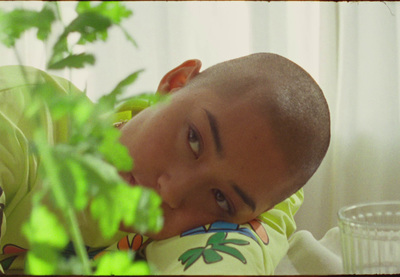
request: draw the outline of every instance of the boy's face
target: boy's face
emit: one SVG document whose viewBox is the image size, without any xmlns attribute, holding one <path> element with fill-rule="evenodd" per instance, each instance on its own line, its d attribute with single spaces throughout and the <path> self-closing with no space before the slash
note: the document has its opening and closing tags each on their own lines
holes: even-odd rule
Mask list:
<svg viewBox="0 0 400 277">
<path fill-rule="evenodd" d="M 275 146 L 267 120 L 256 115 L 255 109 L 247 99 L 224 100 L 211 91 L 190 91 L 182 89 L 172 95 L 170 101 L 145 110 L 140 113 L 122 127 L 121 142 L 127 146 L 135 164 L 133 171 L 121 173 L 124 179 L 133 185 L 139 184 L 154 189 L 163 198 L 164 227 L 160 233 L 149 236 L 155 239 L 163 239 L 177 235 L 189 229 L 221 220 L 236 223 L 244 223 L 254 218 L 271 207 L 272 200 L 277 196 L 279 186 L 285 175 L 285 168 L 281 154 Z"/>
</svg>

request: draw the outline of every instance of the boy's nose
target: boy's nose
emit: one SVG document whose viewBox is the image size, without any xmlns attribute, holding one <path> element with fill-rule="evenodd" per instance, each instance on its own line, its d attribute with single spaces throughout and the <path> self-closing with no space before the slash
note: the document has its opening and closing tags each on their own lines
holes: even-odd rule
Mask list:
<svg viewBox="0 0 400 277">
<path fill-rule="evenodd" d="M 190 188 L 189 184 L 187 184 L 187 179 L 185 182 L 184 178 L 173 178 L 168 174 L 162 174 L 158 179 L 158 185 L 159 193 L 162 199 L 170 208 L 174 209 L 178 209 L 183 203 L 187 198 Z"/>
</svg>

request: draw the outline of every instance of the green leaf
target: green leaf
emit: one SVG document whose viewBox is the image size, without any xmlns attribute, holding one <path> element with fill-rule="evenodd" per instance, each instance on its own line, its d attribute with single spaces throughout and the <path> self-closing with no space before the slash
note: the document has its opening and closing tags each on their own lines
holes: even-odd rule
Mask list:
<svg viewBox="0 0 400 277">
<path fill-rule="evenodd" d="M 97 275 L 150 275 L 150 269 L 148 265 L 143 261 L 133 262 L 133 256 L 131 252 L 116 251 L 114 252 L 110 252 L 105 254 L 99 258 L 96 262 L 97 268 L 94 274 Z"/>
<path fill-rule="evenodd" d="M 68 203 L 73 203 L 73 204 L 77 210 L 82 210 L 88 205 L 89 195 L 94 195 L 99 191 L 103 191 L 115 185 L 123 182 L 115 167 L 109 164 L 93 154 L 80 154 L 74 146 L 60 144 L 53 148 L 54 155 L 54 159 L 58 161 L 57 165 L 52 166 L 58 166 L 59 175 L 61 186 L 59 187 L 60 193 Z M 55 195 L 54 199 L 58 206 L 60 205 L 57 197 Z M 49 163 L 45 158 L 41 163 Z"/>
<path fill-rule="evenodd" d="M 67 37 L 69 33 L 77 32 L 81 35 L 78 44 L 84 44 L 88 42 L 93 42 L 99 38 L 103 40 L 107 39 L 107 28 L 111 27 L 112 23 L 110 19 L 101 14 L 93 12 L 86 12 L 78 15 L 77 18 L 72 21 L 65 29 L 64 33 L 62 37 Z"/>
<path fill-rule="evenodd" d="M 95 60 L 93 55 L 84 53 L 76 55 L 70 54 L 68 45 L 67 38 L 71 33 L 79 33 L 80 36 L 78 44 L 85 44 L 89 42 L 93 42 L 99 39 L 104 41 L 108 36 L 107 29 L 113 24 L 108 18 L 95 12 L 85 12 L 78 15 L 69 25 L 65 27 L 64 31 L 55 44 L 53 48 L 53 53 L 48 64 L 48 69 L 61 69 L 66 67 L 73 68 L 81 68 L 88 64 L 94 65 Z"/>
<path fill-rule="evenodd" d="M 53 184 L 52 194 L 54 203 L 59 207 L 62 208 L 60 204 L 60 194 L 64 201 L 75 207 L 79 211 L 86 208 L 89 198 L 89 180 L 90 174 L 82 164 L 79 156 L 74 152 L 74 148 L 68 145 L 58 145 L 52 149 L 57 163 L 59 174 L 60 186 L 55 187 Z M 49 162 L 47 160 L 43 160 L 44 164 Z"/>
<path fill-rule="evenodd" d="M 48 140 L 46 131 L 44 129 L 37 129 L 34 134 L 35 147 L 39 156 L 41 159 L 41 163 L 40 172 L 45 175 L 45 182 L 43 182 L 43 189 L 49 189 L 48 185 L 51 185 L 51 190 L 54 197 L 55 202 L 60 209 L 66 209 L 68 206 L 68 202 L 65 196 L 62 187 L 61 174 L 60 176 L 61 166 L 56 162 L 57 158 Z"/>
<path fill-rule="evenodd" d="M 16 9 L 7 13 L 0 10 L 0 40 L 5 46 L 9 47 L 13 47 L 17 39 L 19 39 L 24 32 L 32 28 L 37 28 L 37 38 L 41 40 L 46 40 L 51 32 L 51 26 L 55 19 L 55 16 L 52 10 L 45 4 L 43 8 L 40 12 L 36 11 L 21 9 Z"/>
<path fill-rule="evenodd" d="M 133 162 L 129 154 L 128 149 L 124 145 L 120 144 L 118 139 L 121 135 L 121 132 L 114 128 L 108 131 L 105 135 L 98 149 L 104 156 L 105 159 L 116 167 L 120 171 L 128 171 L 132 170 L 133 166 Z"/>
<path fill-rule="evenodd" d="M 132 11 L 126 8 L 125 6 L 118 2 L 102 2 L 96 5 L 94 3 L 82 1 L 77 4 L 76 11 L 79 13 L 94 12 L 102 15 L 106 17 L 112 21 L 112 22 L 117 24 L 121 22 L 123 18 L 127 18 L 132 15 Z"/>
<path fill-rule="evenodd" d="M 212 263 L 214 263 L 222 260 L 222 256 L 218 254 L 215 250 L 211 249 L 205 249 L 203 253 L 203 256 L 204 260 L 207 264 Z"/>
<path fill-rule="evenodd" d="M 111 93 L 111 95 L 120 94 L 121 94 L 121 91 L 136 81 L 140 73 L 141 73 L 145 70 L 139 70 L 129 75 L 124 79 L 118 83 L 118 84 Z"/>
<path fill-rule="evenodd" d="M 109 191 L 109 194 L 102 194 L 97 196 L 91 201 L 90 208 L 91 213 L 93 217 L 98 220 L 100 229 L 102 233 L 105 238 L 111 238 L 118 230 L 119 224 L 121 217 L 121 211 L 116 208 L 113 204 L 116 201 L 113 201 L 113 194 L 116 194 L 112 191 Z"/>
<path fill-rule="evenodd" d="M 76 162 L 72 160 L 66 161 L 67 167 L 69 171 L 73 178 L 73 182 L 70 183 L 68 187 L 74 188 L 74 193 L 71 198 L 75 208 L 79 211 L 84 209 L 87 205 L 88 201 L 88 182 L 85 170 Z"/>
<path fill-rule="evenodd" d="M 61 36 L 60 37 L 53 47 L 53 52 L 47 64 L 47 68 L 48 67 L 53 64 L 64 59 L 69 53 L 68 43 L 67 40 L 67 36 L 63 36 L 65 35 Z"/>
<path fill-rule="evenodd" d="M 37 38 L 42 41 L 46 40 L 51 32 L 51 26 L 55 19 L 55 15 L 53 11 L 46 5 L 45 4 L 41 12 L 40 11 L 37 17 L 36 27 L 38 28 L 37 34 Z"/>
<path fill-rule="evenodd" d="M 42 245 L 35 244 L 31 248 L 27 255 L 26 261 L 25 268 L 26 273 L 30 275 L 55 275 L 57 272 L 58 265 L 60 261 L 60 253 L 55 249 L 46 245 Z"/>
<path fill-rule="evenodd" d="M 123 26 L 119 25 L 120 28 L 124 34 L 127 40 L 131 42 L 135 47 L 138 47 L 138 45 L 134 39 L 129 33 Z"/>
<path fill-rule="evenodd" d="M 124 220 L 125 223 L 130 225 L 129 222 L 133 222 L 132 225 L 137 232 L 142 233 L 151 232 L 155 233 L 161 230 L 163 224 L 162 211 L 160 207 L 162 201 L 158 194 L 153 190 L 146 188 L 138 186 L 133 187 L 127 186 L 126 188 L 130 190 L 130 194 L 134 195 L 140 192 L 140 195 L 136 209 L 126 213 Z M 128 197 L 124 199 L 128 202 L 130 198 Z M 134 217 L 132 219 L 126 218 L 130 216 Z M 129 207 L 127 204 L 127 208 Z"/>
<path fill-rule="evenodd" d="M 73 112 L 73 116 L 74 120 L 79 127 L 80 127 L 88 122 L 92 115 L 94 110 L 94 105 L 89 101 L 88 101 L 86 97 L 80 97 L 76 99 L 76 100 L 73 107 L 71 107 Z"/>
<path fill-rule="evenodd" d="M 134 223 L 134 227 L 137 232 L 142 233 L 151 232 L 155 233 L 161 230 L 163 224 L 162 211 L 160 207 L 162 201 L 158 194 L 154 190 L 142 187 L 135 186 L 137 187 L 129 187 L 130 189 L 135 190 L 141 189 L 141 194 L 136 212 L 136 218 Z"/>
<path fill-rule="evenodd" d="M 99 188 L 100 190 L 90 203 L 90 208 L 93 218 L 97 219 L 101 230 L 105 237 L 108 238 L 115 234 L 122 220 L 127 227 L 132 226 L 138 233 L 152 232 L 156 232 L 160 230 L 162 226 L 162 211 L 160 208 L 161 200 L 157 194 L 153 191 L 139 186 L 132 187 L 124 183 L 114 184 L 107 189 Z"/>
<path fill-rule="evenodd" d="M 129 75 L 117 84 L 117 86 L 109 93 L 101 97 L 98 102 L 99 110 L 105 111 L 109 111 L 114 109 L 117 102 L 117 97 L 121 95 L 125 90 L 130 85 L 135 82 L 138 77 L 138 75 L 144 70 L 139 70 Z"/>
<path fill-rule="evenodd" d="M 65 94 L 58 95 L 53 93 L 57 88 L 48 84 L 47 86 L 38 86 L 35 91 L 36 94 L 41 94 L 40 97 L 44 98 L 45 102 L 49 108 L 53 120 L 58 120 L 65 117 L 69 117 L 74 125 L 70 127 L 81 127 L 88 122 L 92 115 L 94 111 L 94 105 L 85 95 L 81 94 Z"/>
<path fill-rule="evenodd" d="M 79 159 L 81 164 L 91 175 L 92 180 L 99 183 L 103 183 L 103 189 L 107 189 L 119 183 L 123 182 L 116 168 L 110 164 L 104 161 L 97 156 L 93 154 L 84 154 Z"/>
<path fill-rule="evenodd" d="M 92 2 L 86 1 L 80 1 L 77 6 L 76 10 L 78 13 L 93 12 L 99 13 L 104 16 L 108 18 L 115 24 L 119 27 L 124 34 L 127 40 L 131 42 L 137 48 L 137 43 L 124 27 L 120 24 L 123 19 L 132 16 L 132 11 L 128 9 L 122 4 L 119 2 L 110 2 L 106 1 L 99 3 L 101 4 L 96 5 Z"/>
<path fill-rule="evenodd" d="M 54 69 L 73 68 L 82 68 L 87 64 L 93 65 L 95 62 L 95 57 L 91 54 L 82 53 L 77 55 L 73 54 L 72 54 L 67 57 L 63 59 L 48 65 L 49 70 L 50 69 Z"/>
<path fill-rule="evenodd" d="M 120 196 L 124 196 L 125 197 L 121 197 L 117 196 L 119 200 L 119 206 L 121 210 L 125 211 L 125 212 L 122 216 L 121 220 L 124 222 L 125 226 L 132 226 L 135 224 L 137 217 L 137 211 L 139 204 L 140 199 L 142 195 L 142 188 L 139 187 L 133 188 L 129 186 L 122 185 L 118 187 L 118 193 Z"/>
<path fill-rule="evenodd" d="M 125 89 L 136 81 L 140 73 L 141 73 L 145 70 L 139 70 L 129 75 L 124 79 L 118 83 L 116 87 L 114 88 L 110 94 L 106 95 L 107 99 L 111 96 L 112 97 L 117 97 L 117 96 L 122 94 Z"/>
<path fill-rule="evenodd" d="M 27 237 L 28 241 L 36 245 L 47 245 L 55 249 L 61 249 L 65 247 L 69 241 L 67 233 L 65 231 L 55 215 L 48 210 L 45 206 L 41 205 L 39 206 L 34 206 L 29 221 L 23 225 L 22 230 L 23 234 Z"/>
</svg>

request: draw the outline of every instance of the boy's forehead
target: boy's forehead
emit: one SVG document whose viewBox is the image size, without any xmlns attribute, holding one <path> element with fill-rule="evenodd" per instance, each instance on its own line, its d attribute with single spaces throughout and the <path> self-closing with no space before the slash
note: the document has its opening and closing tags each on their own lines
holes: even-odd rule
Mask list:
<svg viewBox="0 0 400 277">
<path fill-rule="evenodd" d="M 177 100 L 177 104 L 186 108 L 186 112 L 190 114 L 197 110 L 203 111 L 204 116 L 208 114 L 207 118 L 213 117 L 223 137 L 228 137 L 232 141 L 240 144 L 245 145 L 246 141 L 242 136 L 247 137 L 250 131 L 254 134 L 252 138 L 260 140 L 266 137 L 268 141 L 264 141 L 264 146 L 272 144 L 275 138 L 271 128 L 269 113 L 262 112 L 259 103 L 257 103 L 257 97 L 253 96 L 249 93 L 239 97 L 222 97 L 212 89 L 200 89 L 187 92 L 180 95 L 189 100 L 182 103 Z M 234 130 L 240 130 L 235 135 Z M 238 139 L 232 139 L 238 135 Z"/>
<path fill-rule="evenodd" d="M 189 87 L 188 89 L 183 89 L 177 92 L 174 96 L 183 97 L 190 101 L 196 105 L 208 104 L 213 105 L 226 109 L 230 107 L 234 107 L 236 109 L 251 109 L 259 106 L 257 103 L 259 100 L 257 93 L 245 92 L 241 90 L 236 94 L 233 90 L 229 90 L 233 93 L 223 94 L 218 88 L 210 87 L 197 87 L 193 88 Z M 257 110 L 251 110 L 255 112 Z"/>
</svg>

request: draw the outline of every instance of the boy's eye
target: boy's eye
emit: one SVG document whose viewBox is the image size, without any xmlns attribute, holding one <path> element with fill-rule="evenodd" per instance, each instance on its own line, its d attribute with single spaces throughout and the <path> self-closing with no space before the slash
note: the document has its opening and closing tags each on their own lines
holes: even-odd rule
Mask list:
<svg viewBox="0 0 400 277">
<path fill-rule="evenodd" d="M 217 203 L 221 208 L 222 209 L 226 212 L 230 214 L 231 214 L 232 211 L 229 203 L 222 192 L 220 190 L 216 189 L 214 191 L 214 196 Z"/>
<path fill-rule="evenodd" d="M 200 138 L 197 132 L 194 128 L 190 127 L 189 126 L 188 137 L 188 142 L 191 149 L 196 158 L 198 158 L 200 154 L 201 150 L 201 143 Z"/>
</svg>

